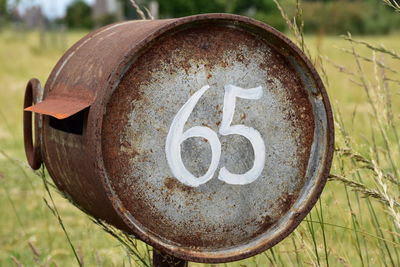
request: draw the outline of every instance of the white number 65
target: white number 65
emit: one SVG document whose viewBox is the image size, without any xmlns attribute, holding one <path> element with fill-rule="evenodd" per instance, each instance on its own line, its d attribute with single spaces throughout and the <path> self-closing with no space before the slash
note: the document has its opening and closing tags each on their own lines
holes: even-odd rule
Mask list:
<svg viewBox="0 0 400 267">
<path fill-rule="evenodd" d="M 221 144 L 216 133 L 207 127 L 201 126 L 195 126 L 183 132 L 184 126 L 195 106 L 202 96 L 210 87 L 206 85 L 199 90 L 183 105 L 174 118 L 167 136 L 165 150 L 168 163 L 173 175 L 180 181 L 186 185 L 196 187 L 209 181 L 213 176 L 218 166 L 221 154 Z M 223 112 L 223 117 L 219 131 L 220 135 L 227 135 L 236 134 L 241 135 L 248 139 L 252 145 L 254 153 L 254 163 L 252 168 L 244 174 L 234 174 L 230 172 L 224 167 L 222 167 L 217 178 L 229 184 L 234 184 L 241 185 L 248 184 L 256 180 L 260 175 L 264 167 L 265 157 L 265 144 L 259 132 L 253 128 L 243 125 L 230 125 L 233 119 L 236 101 L 236 97 L 246 99 L 256 100 L 261 98 L 263 93 L 261 86 L 249 89 L 245 89 L 232 85 L 224 85 L 225 90 Z M 180 145 L 187 139 L 193 137 L 201 137 L 207 139 L 210 143 L 212 154 L 211 163 L 206 173 L 200 177 L 196 177 L 186 169 L 181 158 Z"/>
</svg>

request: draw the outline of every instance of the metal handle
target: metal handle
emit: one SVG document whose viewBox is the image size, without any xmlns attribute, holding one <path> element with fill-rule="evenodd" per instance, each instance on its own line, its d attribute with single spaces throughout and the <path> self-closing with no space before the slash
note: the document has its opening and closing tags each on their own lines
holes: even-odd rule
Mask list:
<svg viewBox="0 0 400 267">
<path fill-rule="evenodd" d="M 24 111 L 23 114 L 23 130 L 25 151 L 28 162 L 31 168 L 35 170 L 39 169 L 43 161 L 42 160 L 40 144 L 39 127 L 38 122 L 39 118 L 39 114 L 34 114 L 35 119 L 34 124 L 34 132 L 35 141 L 33 144 L 32 127 L 32 112 Z M 29 81 L 26 88 L 25 92 L 24 101 L 24 109 L 32 105 L 37 98 L 41 86 L 39 81 L 34 78 Z"/>
</svg>

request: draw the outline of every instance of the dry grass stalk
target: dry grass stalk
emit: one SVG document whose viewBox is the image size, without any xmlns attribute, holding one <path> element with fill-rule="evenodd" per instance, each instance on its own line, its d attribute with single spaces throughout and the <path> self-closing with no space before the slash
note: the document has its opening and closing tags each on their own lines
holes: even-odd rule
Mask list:
<svg viewBox="0 0 400 267">
<path fill-rule="evenodd" d="M 56 205 L 50 190 L 48 181 L 47 180 L 45 173 L 44 167 L 42 167 L 41 172 L 41 176 L 43 183 L 45 189 L 47 193 L 50 200 L 50 204 L 45 197 L 43 199 L 46 205 L 50 210 L 55 217 L 57 218 L 58 222 L 62 229 L 72 250 L 76 260 L 77 260 L 79 267 L 83 267 L 83 264 L 80 259 L 74 246 L 66 229 L 62 219 L 58 211 L 58 209 Z"/>
<path fill-rule="evenodd" d="M 356 74 L 348 69 L 348 68 L 333 61 L 327 57 L 325 56 L 321 56 L 321 58 L 325 60 L 325 61 L 329 63 L 334 67 L 340 72 L 348 75 L 353 77 L 357 75 Z M 358 83 L 356 84 L 360 85 L 362 84 Z"/>
<path fill-rule="evenodd" d="M 131 3 L 134 8 L 135 8 L 136 12 L 142 20 L 146 20 L 147 19 L 146 16 L 139 6 L 136 2 L 135 0 L 130 0 Z"/>
<path fill-rule="evenodd" d="M 342 37 L 346 40 L 356 44 L 359 44 L 363 45 L 372 50 L 375 51 L 390 55 L 393 59 L 395 59 L 400 60 L 400 55 L 394 51 L 392 50 L 386 49 L 383 45 L 377 46 L 371 44 L 365 41 L 353 39 L 350 33 L 348 33 L 348 35 Z"/>
<path fill-rule="evenodd" d="M 77 254 L 79 258 L 79 260 L 82 266 L 85 266 L 84 257 L 84 255 L 83 250 L 81 246 L 79 246 L 77 250 Z"/>
<path fill-rule="evenodd" d="M 24 267 L 24 265 L 13 256 L 11 256 L 12 261 L 14 262 L 15 266 L 20 267 Z"/>
<path fill-rule="evenodd" d="M 41 254 L 39 250 L 30 242 L 28 242 L 28 244 L 33 254 L 33 259 L 35 263 L 39 265 L 40 261 Z"/>
<path fill-rule="evenodd" d="M 147 15 L 150 20 L 154 20 L 155 19 L 153 15 L 151 14 L 150 10 L 146 7 L 144 7 L 145 10 Z"/>
<path fill-rule="evenodd" d="M 383 175 L 379 168 L 378 169 L 377 165 L 375 161 L 373 161 L 374 167 L 376 167 L 375 171 L 378 173 L 377 179 L 376 179 L 381 189 L 380 191 L 380 195 L 384 198 L 386 205 L 390 214 L 394 219 L 394 222 L 397 228 L 400 230 L 400 213 L 398 210 L 399 205 L 389 193 L 387 184 L 384 183 L 383 179 Z"/>
<path fill-rule="evenodd" d="M 397 1 L 399 0 L 383 0 L 388 6 L 393 8 L 396 12 L 400 12 L 400 5 Z"/>
<path fill-rule="evenodd" d="M 84 211 L 92 221 L 117 240 L 122 244 L 129 253 L 130 255 L 134 256 L 137 262 L 140 262 L 140 265 L 150 267 L 149 263 L 145 261 L 145 256 L 140 253 L 138 249 L 138 240 L 132 235 L 130 235 L 118 229 L 99 219 L 97 219 L 93 217 Z"/>
<path fill-rule="evenodd" d="M 376 63 L 381 67 L 395 74 L 398 74 L 399 72 L 395 70 L 394 69 L 387 66 L 382 62 L 381 61 L 377 61 Z M 345 48 L 335 46 L 333 47 L 339 50 L 348 54 L 352 54 L 354 53 L 350 50 Z M 359 57 L 360 58 L 365 61 L 371 63 L 375 62 L 373 60 L 367 57 L 361 55 L 357 53 Z"/>
<path fill-rule="evenodd" d="M 400 182 L 396 179 L 394 178 L 392 174 L 388 173 L 386 173 L 382 170 L 380 169 L 376 166 L 374 166 L 373 161 L 369 160 L 363 156 L 358 153 L 357 153 L 350 149 L 337 149 L 334 151 L 338 154 L 336 155 L 343 157 L 347 157 L 353 160 L 357 163 L 361 163 L 363 165 L 357 165 L 357 166 L 356 170 L 361 169 L 366 169 L 372 171 L 377 177 L 378 173 L 376 171 L 378 168 L 380 171 L 381 174 L 382 172 L 382 177 L 387 180 L 396 185 L 400 186 Z"/>
<path fill-rule="evenodd" d="M 359 192 L 363 194 L 363 197 L 371 197 L 389 207 L 391 203 L 389 201 L 387 197 L 380 192 L 376 190 L 368 188 L 367 186 L 363 184 L 349 179 L 345 177 L 333 174 L 330 174 L 328 178 L 330 182 L 331 181 L 339 181 L 346 185 L 350 187 L 355 191 Z M 400 207 L 399 203 L 393 200 L 392 204 L 395 206 Z"/>
<path fill-rule="evenodd" d="M 303 30 L 304 26 L 304 22 L 302 18 L 302 11 L 299 0 L 296 0 L 296 14 L 293 18 L 293 22 L 289 17 L 288 15 L 285 11 L 281 6 L 277 0 L 273 0 L 280 12 L 283 19 L 284 19 L 290 30 L 294 35 L 297 43 L 301 48 L 304 53 L 310 58 L 311 58 L 311 54 L 308 48 L 305 44 L 304 39 L 304 34 Z M 300 28 L 296 21 L 299 20 L 300 22 Z"/>
</svg>

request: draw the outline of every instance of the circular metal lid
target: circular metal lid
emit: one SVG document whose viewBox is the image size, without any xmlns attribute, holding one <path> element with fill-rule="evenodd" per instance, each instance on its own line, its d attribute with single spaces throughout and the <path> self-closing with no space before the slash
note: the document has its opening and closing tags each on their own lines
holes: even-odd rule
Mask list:
<svg viewBox="0 0 400 267">
<path fill-rule="evenodd" d="M 256 254 L 274 245 L 288 235 L 311 209 L 323 188 L 330 167 L 333 149 L 333 127 L 330 107 L 325 90 L 315 70 L 299 49 L 277 31 L 266 25 L 250 19 L 233 15 L 210 14 L 184 18 L 171 22 L 163 33 L 153 37 L 136 56 L 108 101 L 102 124 L 102 148 L 104 164 L 114 204 L 135 235 L 159 249 L 187 260 L 206 262 L 218 262 L 236 260 Z"/>
</svg>

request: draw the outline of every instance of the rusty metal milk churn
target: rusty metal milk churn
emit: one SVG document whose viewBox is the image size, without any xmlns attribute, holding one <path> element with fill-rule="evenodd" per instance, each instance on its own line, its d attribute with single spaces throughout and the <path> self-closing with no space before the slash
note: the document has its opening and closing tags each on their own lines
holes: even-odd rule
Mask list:
<svg viewBox="0 0 400 267">
<path fill-rule="evenodd" d="M 67 51 L 54 68 L 43 89 L 35 78 L 29 82 L 25 93 L 24 133 L 26 153 L 31 167 L 37 170 L 43 162 L 58 188 L 89 214 L 134 235 L 162 252 L 185 260 L 214 263 L 243 259 L 268 249 L 290 234 L 315 204 L 326 182 L 332 159 L 334 135 L 331 109 L 325 89 L 312 64 L 292 42 L 270 26 L 246 17 L 226 14 L 205 14 L 177 19 L 122 22 L 104 27 L 89 34 Z M 35 113 L 33 126 L 30 110 Z"/>
</svg>

